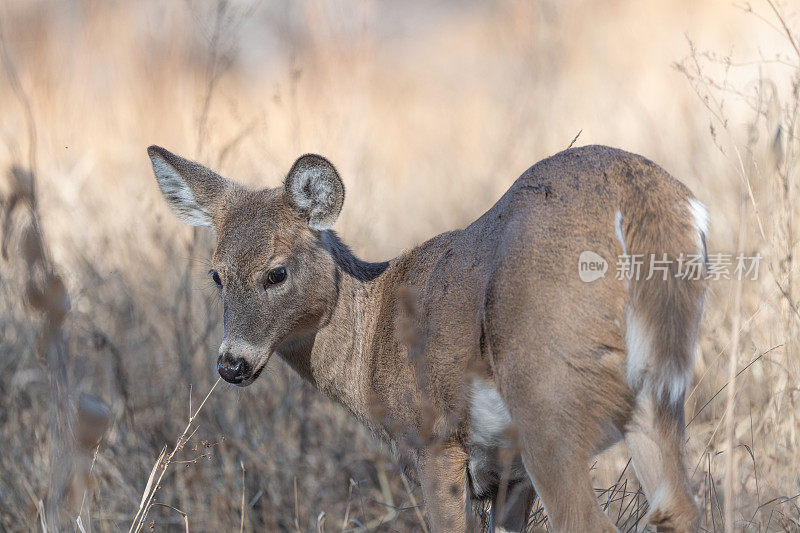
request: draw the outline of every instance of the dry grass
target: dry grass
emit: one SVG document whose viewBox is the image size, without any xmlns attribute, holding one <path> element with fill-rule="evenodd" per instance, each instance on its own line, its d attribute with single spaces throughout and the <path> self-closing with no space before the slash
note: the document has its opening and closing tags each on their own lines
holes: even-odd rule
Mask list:
<svg viewBox="0 0 800 533">
<path fill-rule="evenodd" d="M 790 2 L 738 7 L 722 1 L 698 2 L 671 0 L 644 9 L 634 0 L 594 6 L 584 2 L 394 3 L 195 1 L 180 2 L 56 2 L 12 0 L 0 4 L 4 74 L 0 79 L 0 169 L 19 168 L 0 183 L 4 259 L 0 259 L 0 417 L 4 453 L 0 461 L 0 528 L 102 531 L 130 528 L 139 507 L 142 527 L 211 530 L 421 529 L 418 491 L 408 485 L 387 454 L 346 414 L 303 384 L 278 361 L 248 390 L 219 387 L 194 419 L 189 418 L 216 379 L 213 362 L 219 335 L 217 298 L 205 281 L 211 240 L 174 221 L 158 195 L 144 148 L 156 142 L 250 184 L 276 186 L 296 155 L 312 150 L 330 156 L 343 174 L 349 194 L 337 229 L 362 257 L 381 260 L 444 230 L 464 225 L 485 211 L 528 165 L 567 146 L 581 130 L 577 144 L 604 143 L 643 153 L 686 182 L 712 211 L 711 252 L 758 252 L 765 256 L 758 281 L 712 283 L 698 349 L 696 376 L 687 398 L 687 458 L 707 529 L 796 530 L 800 516 L 798 245 L 800 15 Z M 646 509 L 621 445 L 600 457 L 594 468 L 598 496 L 623 530 L 640 529 Z M 167 443 L 173 443 L 190 421 L 166 467 L 157 457 Z M 545 522 L 540 508 L 530 522 Z M 37 301 L 36 294 L 64 297 Z"/>
</svg>

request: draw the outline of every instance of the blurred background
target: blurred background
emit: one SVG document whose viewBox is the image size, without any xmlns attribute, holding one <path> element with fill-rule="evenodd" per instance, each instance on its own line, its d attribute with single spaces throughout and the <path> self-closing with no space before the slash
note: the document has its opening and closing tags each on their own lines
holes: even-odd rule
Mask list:
<svg viewBox="0 0 800 533">
<path fill-rule="evenodd" d="M 214 381 L 220 309 L 207 275 L 212 237 L 178 223 L 161 199 L 144 149 L 156 143 L 252 186 L 277 186 L 298 154 L 321 152 L 338 166 L 347 188 L 347 199 L 336 229 L 363 259 L 388 259 L 442 231 L 465 226 L 492 205 L 526 167 L 571 145 L 607 144 L 645 155 L 686 183 L 711 211 L 710 253 L 763 255 L 757 281 L 712 281 L 698 347 L 695 377 L 687 395 L 687 461 L 706 530 L 796 531 L 800 517 L 798 242 L 800 15 L 796 2 L 665 1 L 338 1 L 290 0 L 82 1 L 4 0 L 0 5 L 0 213 L 2 246 L 0 281 L 0 530 L 116 531 L 131 527 L 201 531 L 236 530 L 422 530 L 420 492 L 406 482 L 394 461 L 350 416 L 304 384 L 276 358 L 254 386 L 241 390 L 220 384 L 184 431 Z M 620 445 L 592 465 L 599 501 L 623 531 L 642 530 L 647 507 Z M 531 518 L 531 528 L 545 527 L 540 507 Z"/>
</svg>

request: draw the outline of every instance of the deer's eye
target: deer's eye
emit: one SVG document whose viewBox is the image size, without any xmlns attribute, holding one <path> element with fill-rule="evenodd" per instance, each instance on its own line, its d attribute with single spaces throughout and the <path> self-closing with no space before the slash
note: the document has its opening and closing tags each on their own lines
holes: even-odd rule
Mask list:
<svg viewBox="0 0 800 533">
<path fill-rule="evenodd" d="M 285 280 L 287 276 L 287 270 L 283 267 L 278 267 L 270 270 L 267 274 L 265 284 L 265 288 L 271 285 L 276 285 L 281 283 Z"/>
<path fill-rule="evenodd" d="M 221 279 L 217 271 L 212 269 L 209 273 L 210 274 L 212 279 L 217 286 L 221 288 L 222 284 Z"/>
</svg>

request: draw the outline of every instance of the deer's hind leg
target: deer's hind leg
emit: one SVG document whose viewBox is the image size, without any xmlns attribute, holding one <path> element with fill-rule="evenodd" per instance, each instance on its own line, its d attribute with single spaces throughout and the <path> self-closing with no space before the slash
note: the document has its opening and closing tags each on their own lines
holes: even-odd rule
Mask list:
<svg viewBox="0 0 800 533">
<path fill-rule="evenodd" d="M 672 405 L 654 401 L 648 393 L 643 392 L 638 395 L 633 415 L 625 430 L 624 438 L 631 454 L 637 477 L 644 490 L 651 508 L 650 521 L 660 531 L 689 532 L 697 531 L 699 523 L 698 511 L 693 499 L 683 458 L 684 432 L 684 410 L 682 404 Z"/>
<path fill-rule="evenodd" d="M 620 438 L 619 428 L 631 409 L 631 395 L 620 370 L 622 354 L 615 352 L 591 351 L 575 354 L 554 353 L 551 343 L 542 342 L 536 355 L 495 352 L 496 358 L 495 371 L 501 394 L 518 432 L 525 466 L 546 511 L 555 532 L 603 531 L 614 532 L 616 528 L 602 511 L 596 499 L 589 474 L 589 461 L 592 456 Z"/>
</svg>

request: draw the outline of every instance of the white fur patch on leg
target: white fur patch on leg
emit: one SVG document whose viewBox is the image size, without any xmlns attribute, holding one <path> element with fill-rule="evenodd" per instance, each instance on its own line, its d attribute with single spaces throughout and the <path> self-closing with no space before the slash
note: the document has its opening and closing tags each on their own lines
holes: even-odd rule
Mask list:
<svg viewBox="0 0 800 533">
<path fill-rule="evenodd" d="M 627 312 L 626 321 L 626 337 L 627 355 L 626 374 L 628 383 L 636 390 L 644 385 L 643 381 L 650 372 L 649 364 L 651 355 L 651 336 L 646 327 L 638 318 L 636 314 L 629 308 Z"/>
<path fill-rule="evenodd" d="M 471 429 L 470 434 L 471 441 L 484 446 L 498 446 L 506 440 L 505 432 L 511 423 L 511 417 L 505 405 L 496 388 L 482 379 L 476 379 L 473 384 L 470 406 Z"/>
<path fill-rule="evenodd" d="M 651 390 L 659 400 L 665 399 L 671 403 L 683 402 L 683 396 L 691 378 L 692 367 L 690 364 L 687 369 L 681 369 L 672 364 L 666 363 L 657 375 L 653 366 L 652 342 L 653 336 L 647 325 L 629 308 L 627 312 L 626 325 L 626 338 L 627 354 L 626 375 L 628 383 L 634 390 Z"/>
<path fill-rule="evenodd" d="M 650 513 L 657 510 L 669 509 L 669 498 L 672 492 L 670 487 L 665 483 L 657 487 L 654 493 L 648 497 L 650 509 Z"/>
<path fill-rule="evenodd" d="M 501 451 L 510 449 L 511 444 L 508 430 L 512 423 L 510 414 L 502 398 L 492 383 L 481 379 L 475 379 L 471 386 L 469 402 L 470 427 L 467 444 L 469 455 L 469 472 L 474 494 L 485 496 L 489 495 L 501 477 L 506 475 L 506 480 L 513 485 L 517 481 L 526 479 L 526 472 L 518 451 L 513 452 L 516 456 L 508 463 Z"/>
<path fill-rule="evenodd" d="M 625 438 L 632 455 L 632 465 L 649 504 L 649 516 L 658 511 L 671 509 L 671 497 L 676 489 L 671 484 L 669 474 L 665 472 L 659 443 L 656 436 L 657 430 L 654 425 L 655 419 L 655 409 L 652 396 L 641 392 L 636 397 L 636 405 L 630 425 L 631 430 Z"/>
</svg>

